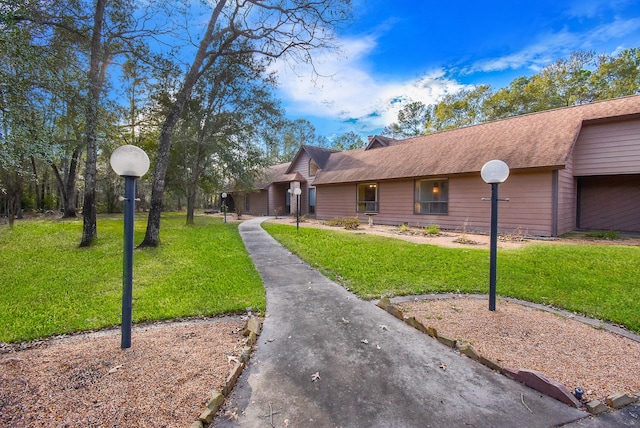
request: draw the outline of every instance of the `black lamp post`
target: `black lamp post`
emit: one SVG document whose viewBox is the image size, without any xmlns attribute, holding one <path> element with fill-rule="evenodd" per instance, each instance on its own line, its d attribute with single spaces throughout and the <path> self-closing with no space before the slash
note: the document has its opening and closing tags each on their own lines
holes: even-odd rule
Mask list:
<svg viewBox="0 0 640 428">
<path fill-rule="evenodd" d="M 226 202 L 227 194 L 228 193 L 224 192 L 221 194 L 223 201 L 223 205 L 224 219 L 224 223 L 226 223 L 227 222 L 226 217 Z"/>
<path fill-rule="evenodd" d="M 301 190 L 298 186 L 294 189 L 294 193 L 296 197 L 296 225 L 298 231 L 299 229 L 299 205 L 300 200 Z"/>
<path fill-rule="evenodd" d="M 147 154 L 140 148 L 130 145 L 124 145 L 116 149 L 111 155 L 110 162 L 112 169 L 119 175 L 125 178 L 125 195 L 122 199 L 124 203 L 124 241 L 123 274 L 122 320 L 121 331 L 121 348 L 131 348 L 132 312 L 132 270 L 133 255 L 135 200 L 136 179 L 142 176 L 148 171 L 150 164 Z"/>
<path fill-rule="evenodd" d="M 498 210 L 498 185 L 506 180 L 509 175 L 509 168 L 507 164 L 500 160 L 493 160 L 488 162 L 482 167 L 481 172 L 482 179 L 491 186 L 492 191 L 491 196 L 491 220 L 490 243 L 490 269 L 489 311 L 496 311 L 496 276 L 497 268 L 496 264 L 497 250 L 497 232 Z"/>
</svg>

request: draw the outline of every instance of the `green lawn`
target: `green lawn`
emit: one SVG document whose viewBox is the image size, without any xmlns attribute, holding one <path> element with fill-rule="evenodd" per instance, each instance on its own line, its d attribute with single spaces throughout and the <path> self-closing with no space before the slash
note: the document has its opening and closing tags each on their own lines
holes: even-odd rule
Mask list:
<svg viewBox="0 0 640 428">
<path fill-rule="evenodd" d="M 0 341 L 9 342 L 27 340 L 76 331 L 102 328 L 120 324 L 122 296 L 123 242 L 123 216 L 99 217 L 98 224 L 98 239 L 91 248 L 78 248 L 82 227 L 82 220 L 53 220 L 18 221 L 12 231 L 6 225 L 0 228 Z M 133 322 L 244 312 L 247 307 L 265 310 L 265 293 L 260 278 L 245 249 L 235 224 L 222 222 L 219 218 L 197 217 L 195 226 L 185 226 L 185 214 L 167 214 L 162 218 L 161 247 L 134 251 L 133 293 Z M 141 215 L 135 222 L 135 243 L 141 242 L 146 225 L 146 216 Z"/>
<path fill-rule="evenodd" d="M 441 292 L 488 293 L 489 251 L 484 249 L 457 249 L 415 244 L 391 238 L 302 227 L 297 233 L 294 226 L 264 222 L 263 227 L 280 242 L 322 272 L 363 298 Z M 640 333 L 640 278 L 637 270 L 640 265 L 640 247 L 605 245 L 565 245 L 537 243 L 523 249 L 499 250 L 498 255 L 497 294 L 551 305 L 623 325 Z"/>
</svg>

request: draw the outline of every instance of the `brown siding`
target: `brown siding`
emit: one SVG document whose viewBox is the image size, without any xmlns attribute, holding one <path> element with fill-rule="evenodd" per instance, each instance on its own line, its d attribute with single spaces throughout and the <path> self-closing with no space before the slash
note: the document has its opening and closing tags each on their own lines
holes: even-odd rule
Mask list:
<svg viewBox="0 0 640 428">
<path fill-rule="evenodd" d="M 579 225 L 580 229 L 614 230 L 636 232 L 640 232 L 640 185 L 640 175 L 631 175 L 627 176 L 595 177 L 585 177 L 580 179 L 580 204 Z"/>
<path fill-rule="evenodd" d="M 309 199 L 309 192 L 308 190 L 311 186 L 314 176 L 309 176 L 309 163 L 311 158 L 305 150 L 302 150 L 297 158 L 295 163 L 291 165 L 289 172 L 292 173 L 298 173 L 303 177 L 305 181 L 301 182 L 300 185 L 302 192 L 300 196 L 300 215 L 308 215 Z M 296 198 L 292 197 L 291 211 L 295 213 L 296 205 Z M 316 206 L 318 203 L 316 200 Z"/>
<path fill-rule="evenodd" d="M 573 159 L 570 157 L 567 161 L 566 168 L 558 171 L 558 216 L 557 235 L 561 235 L 568 232 L 575 230 L 577 218 L 577 205 L 576 201 L 577 195 L 577 181 L 574 176 Z"/>
<path fill-rule="evenodd" d="M 573 155 L 575 176 L 634 174 L 640 173 L 640 121 L 622 121 L 613 123 L 588 125 L 584 126 L 576 143 Z"/>
<path fill-rule="evenodd" d="M 317 187 L 316 196 L 316 218 L 326 220 L 335 217 L 352 217 L 356 215 L 356 184 L 347 184 L 345 185 L 329 185 Z"/>
<path fill-rule="evenodd" d="M 426 226 L 436 224 L 444 229 L 488 232 L 490 224 L 490 203 L 481 199 L 491 197 L 490 186 L 483 182 L 479 175 L 473 175 L 449 178 L 449 215 L 424 215 L 414 214 L 414 180 L 398 180 L 378 182 L 379 213 L 374 217 L 374 222 L 380 224 L 400 225 L 407 222 L 410 226 Z M 510 198 L 510 202 L 500 202 L 498 227 L 501 233 L 516 233 L 520 230 L 524 233 L 531 235 L 549 236 L 553 233 L 552 220 L 552 171 L 512 174 L 507 181 L 499 186 L 499 197 Z M 317 219 L 324 219 L 356 215 L 356 183 L 339 185 L 322 185 L 317 188 Z M 368 220 L 365 214 L 358 215 L 364 223 Z"/>
<path fill-rule="evenodd" d="M 252 215 L 259 215 L 257 216 L 269 215 L 269 210 L 267 205 L 268 197 L 267 191 L 262 191 L 248 194 L 247 196 L 249 199 L 249 213 Z"/>
</svg>

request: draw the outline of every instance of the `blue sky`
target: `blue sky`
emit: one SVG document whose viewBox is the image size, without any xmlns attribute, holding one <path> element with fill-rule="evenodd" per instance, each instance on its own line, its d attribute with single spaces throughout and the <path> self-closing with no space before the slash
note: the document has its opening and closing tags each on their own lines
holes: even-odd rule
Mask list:
<svg viewBox="0 0 640 428">
<path fill-rule="evenodd" d="M 621 0 L 452 1 L 410 0 L 354 0 L 354 21 L 337 34 L 341 47 L 340 53 L 316 55 L 315 67 L 321 75 L 313 77 L 309 65 L 277 63 L 280 85 L 278 92 L 290 119 L 305 118 L 315 126 L 317 134 L 331 138 L 349 131 L 354 131 L 364 136 L 379 133 L 383 127 L 395 121 L 399 109 L 408 102 L 419 101 L 429 104 L 436 102 L 445 94 L 458 91 L 470 85 L 489 84 L 496 89 L 505 86 L 515 77 L 533 74 L 559 58 L 566 58 L 575 50 L 593 50 L 599 54 L 614 54 L 623 48 L 640 47 L 640 2 Z"/>
</svg>

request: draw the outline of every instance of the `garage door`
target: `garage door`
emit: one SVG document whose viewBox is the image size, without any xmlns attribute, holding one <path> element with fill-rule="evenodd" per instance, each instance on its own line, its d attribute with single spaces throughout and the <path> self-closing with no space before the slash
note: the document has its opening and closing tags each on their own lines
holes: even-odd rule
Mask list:
<svg viewBox="0 0 640 428">
<path fill-rule="evenodd" d="M 578 229 L 595 230 L 611 230 L 635 232 L 640 232 L 640 175 L 620 175 L 618 176 L 595 176 L 578 178 L 578 202 L 577 223 Z"/>
</svg>

